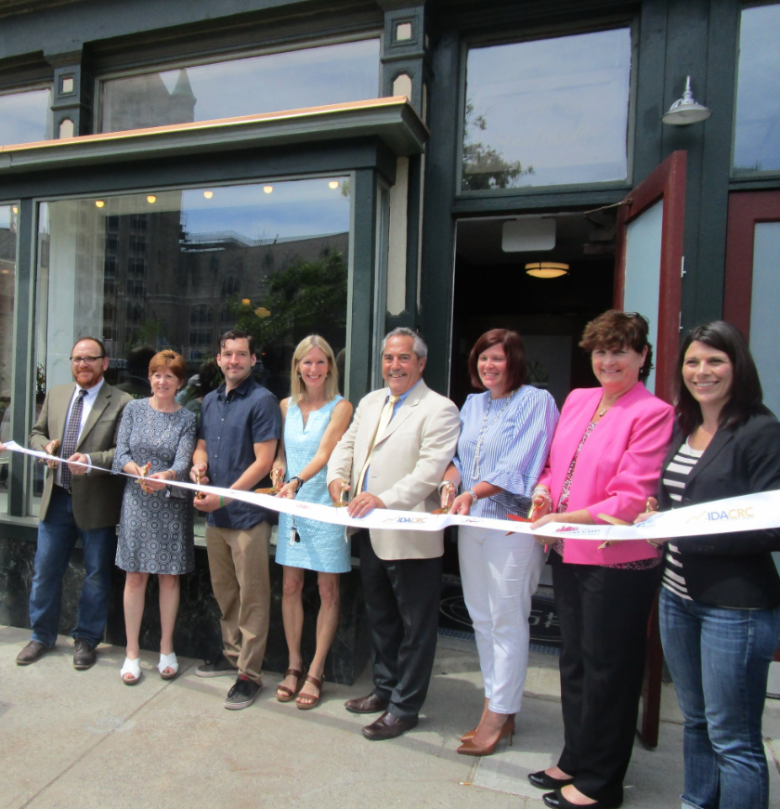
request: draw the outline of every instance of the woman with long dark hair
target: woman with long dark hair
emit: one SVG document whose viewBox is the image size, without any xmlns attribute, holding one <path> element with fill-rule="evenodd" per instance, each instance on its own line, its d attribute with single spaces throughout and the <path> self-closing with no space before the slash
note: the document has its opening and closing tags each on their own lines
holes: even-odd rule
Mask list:
<svg viewBox="0 0 780 809">
<path fill-rule="evenodd" d="M 660 601 L 660 623 L 663 648 L 685 720 L 683 805 L 704 809 L 767 809 L 769 782 L 761 729 L 769 666 L 780 635 L 780 580 L 770 551 L 780 550 L 780 530 L 761 530 L 669 540 L 665 546 L 665 563 Z M 762 389 L 755 364 L 740 332 L 728 322 L 715 321 L 694 329 L 683 342 L 677 368 L 677 423 L 658 489 L 661 510 L 780 488 L 780 424 L 762 402 Z"/>
</svg>

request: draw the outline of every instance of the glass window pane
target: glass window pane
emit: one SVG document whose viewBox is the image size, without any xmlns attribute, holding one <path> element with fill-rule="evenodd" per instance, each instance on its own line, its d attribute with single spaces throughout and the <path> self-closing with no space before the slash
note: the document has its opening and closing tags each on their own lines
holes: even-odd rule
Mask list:
<svg viewBox="0 0 780 809">
<path fill-rule="evenodd" d="M 469 191 L 551 185 L 617 181 L 627 178 L 627 133 L 631 48 L 629 28 L 557 38 L 470 49 L 468 56 L 465 118 L 464 123 L 462 191 Z"/>
<path fill-rule="evenodd" d="M 253 333 L 259 346 L 255 376 L 280 399 L 290 394 L 290 363 L 296 343 L 313 332 L 326 337 L 337 355 L 345 349 L 350 225 L 349 181 L 345 176 L 265 184 L 162 191 L 113 197 L 57 201 L 41 204 L 39 219 L 40 242 L 36 307 L 38 363 L 47 387 L 71 381 L 70 349 L 78 338 L 89 334 L 103 338 L 111 361 L 106 379 L 137 397 L 149 396 L 148 361 L 156 351 L 170 347 L 184 356 L 190 378 L 196 374 L 209 390 L 221 381 L 214 362 L 220 333 L 237 326 Z M 197 412 L 204 392 L 194 384 L 184 391 L 183 403 Z"/>
<path fill-rule="evenodd" d="M 51 138 L 51 89 L 43 89 L 25 92 L 0 95 L 0 146 L 41 141 Z"/>
<path fill-rule="evenodd" d="M 771 5 L 743 9 L 741 16 L 734 156 L 733 170 L 736 176 L 762 171 L 780 170 L 780 50 L 777 43 L 780 36 L 780 3 Z"/>
<path fill-rule="evenodd" d="M 14 205 L 0 205 L 0 442 L 11 440 L 11 393 L 14 353 L 14 305 L 16 272 L 18 207 Z M 6 452 L 0 455 L 0 512 L 7 513 L 8 480 L 8 466 L 10 453 Z"/>
<path fill-rule="evenodd" d="M 102 107 L 102 131 L 106 132 L 223 118 L 377 98 L 379 81 L 379 39 L 359 41 L 266 55 L 110 80 L 103 82 Z"/>
</svg>

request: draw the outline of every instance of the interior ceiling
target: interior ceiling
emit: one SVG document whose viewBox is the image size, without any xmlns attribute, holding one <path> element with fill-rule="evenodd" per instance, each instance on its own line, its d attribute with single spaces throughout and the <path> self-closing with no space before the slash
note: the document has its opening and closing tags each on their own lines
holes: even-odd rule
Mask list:
<svg viewBox="0 0 780 809">
<path fill-rule="evenodd" d="M 519 217 L 467 219 L 458 220 L 456 246 L 457 258 L 476 266 L 524 264 L 531 261 L 547 260 L 577 264 L 603 262 L 605 258 L 611 260 L 614 253 L 615 215 L 612 211 L 601 211 L 594 214 L 556 215 L 544 216 L 556 220 L 556 245 L 552 250 L 521 252 L 504 252 L 502 246 L 503 224 Z"/>
</svg>

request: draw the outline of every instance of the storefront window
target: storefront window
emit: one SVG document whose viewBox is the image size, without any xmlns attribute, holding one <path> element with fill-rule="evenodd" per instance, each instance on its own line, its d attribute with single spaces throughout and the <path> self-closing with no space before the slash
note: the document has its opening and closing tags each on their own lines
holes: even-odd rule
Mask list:
<svg viewBox="0 0 780 809">
<path fill-rule="evenodd" d="M 594 183 L 625 180 L 627 176 L 627 138 L 631 53 L 630 29 L 625 28 L 585 34 L 471 49 L 468 55 L 462 157 L 462 190 L 466 192 L 568 184 Z"/>
<path fill-rule="evenodd" d="M 48 88 L 30 91 L 0 95 L 0 146 L 42 141 L 51 138 L 51 92 Z"/>
<path fill-rule="evenodd" d="M 379 39 L 370 39 L 157 72 L 110 80 L 102 82 L 101 131 L 107 132 L 224 118 L 377 98 L 379 83 Z"/>
<path fill-rule="evenodd" d="M 289 395 L 291 359 L 295 345 L 310 332 L 323 335 L 343 361 L 346 337 L 350 218 L 349 178 L 326 178 L 200 189 L 153 191 L 140 194 L 49 202 L 40 205 L 38 282 L 36 303 L 37 359 L 42 390 L 71 380 L 69 350 L 78 338 L 90 334 L 104 340 L 110 359 L 107 380 L 137 397 L 149 396 L 148 361 L 156 351 L 172 347 L 186 359 L 189 377 L 197 374 L 203 387 L 216 387 L 221 380 L 214 362 L 220 333 L 237 326 L 254 334 L 258 346 L 257 378 L 279 398 Z M 194 384 L 185 393 L 186 405 L 197 412 L 204 390 Z M 39 483 L 33 486 L 34 494 L 40 495 Z"/>
<path fill-rule="evenodd" d="M 16 272 L 18 205 L 0 205 L 0 442 L 11 440 L 11 393 L 14 351 L 14 304 Z M 7 513 L 8 478 L 9 452 L 0 455 L 0 512 Z"/>
<path fill-rule="evenodd" d="M 735 175 L 748 175 L 758 172 L 780 170 L 780 53 L 777 44 L 780 33 L 780 4 L 742 9 L 741 17 L 733 171 Z"/>
</svg>

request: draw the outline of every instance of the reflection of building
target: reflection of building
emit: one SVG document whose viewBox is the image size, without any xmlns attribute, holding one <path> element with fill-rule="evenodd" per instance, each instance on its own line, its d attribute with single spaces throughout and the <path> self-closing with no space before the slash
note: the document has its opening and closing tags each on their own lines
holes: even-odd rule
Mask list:
<svg viewBox="0 0 780 809">
<path fill-rule="evenodd" d="M 10 395 L 11 374 L 13 363 L 13 342 L 11 338 L 14 308 L 14 292 L 16 277 L 16 252 L 17 234 L 14 228 L 10 227 L 0 228 L 0 410 L 4 410 L 4 406 L 9 401 Z"/>
<path fill-rule="evenodd" d="M 119 131 L 172 123 L 186 123 L 194 120 L 194 109 L 197 101 L 192 91 L 186 69 L 180 69 L 174 88 L 169 92 L 159 73 L 148 73 L 135 77 L 132 82 L 106 83 L 103 101 L 104 114 L 103 127 L 105 131 Z"/>
</svg>

